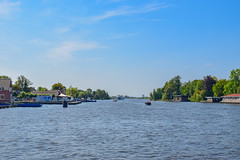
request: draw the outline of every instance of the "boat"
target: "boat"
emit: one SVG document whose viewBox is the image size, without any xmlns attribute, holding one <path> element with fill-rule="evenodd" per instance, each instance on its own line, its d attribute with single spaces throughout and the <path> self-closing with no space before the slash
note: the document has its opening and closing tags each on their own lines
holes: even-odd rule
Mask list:
<svg viewBox="0 0 240 160">
<path fill-rule="evenodd" d="M 11 104 L 7 103 L 0 103 L 0 109 L 6 108 L 10 108 L 11 106 Z"/>
<path fill-rule="evenodd" d="M 16 107 L 40 107 L 44 104 L 38 103 L 29 103 L 31 102 L 26 103 L 22 102 L 24 103 L 17 103 L 13 105 Z"/>
<path fill-rule="evenodd" d="M 117 99 L 114 99 L 113 102 L 117 102 Z"/>
<path fill-rule="evenodd" d="M 151 103 L 152 102 L 148 101 L 144 103 L 147 105 L 151 105 Z"/>
<path fill-rule="evenodd" d="M 97 100 L 88 100 L 85 102 L 97 102 Z"/>
</svg>

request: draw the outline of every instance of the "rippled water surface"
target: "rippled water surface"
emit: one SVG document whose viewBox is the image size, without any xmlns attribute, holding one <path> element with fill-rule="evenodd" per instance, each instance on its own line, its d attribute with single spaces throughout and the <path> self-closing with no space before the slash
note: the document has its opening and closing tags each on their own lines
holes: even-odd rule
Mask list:
<svg viewBox="0 0 240 160">
<path fill-rule="evenodd" d="M 22 108 L 0 109 L 0 159 L 14 159 L 18 160 L 37 159 L 129 159 L 224 159 L 240 159 L 240 105 L 196 103 L 181 103 L 159 102 L 153 102 L 151 106 L 145 106 L 144 100 L 125 100 L 117 102 L 105 101 L 99 101 L 95 103 L 84 103 L 63 109 L 61 105 L 45 105 L 40 108 Z"/>
</svg>

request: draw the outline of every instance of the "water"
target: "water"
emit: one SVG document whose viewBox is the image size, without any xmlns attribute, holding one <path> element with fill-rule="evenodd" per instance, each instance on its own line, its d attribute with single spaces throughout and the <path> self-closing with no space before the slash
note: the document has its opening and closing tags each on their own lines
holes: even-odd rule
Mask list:
<svg viewBox="0 0 240 160">
<path fill-rule="evenodd" d="M 181 103 L 159 102 L 153 102 L 151 106 L 145 106 L 144 100 L 126 100 L 117 102 L 107 101 L 99 101 L 96 103 L 83 103 L 75 106 L 71 106 L 64 108 L 60 105 L 45 105 L 40 108 L 22 108 L 0 109 L 0 159 L 14 159 L 18 160 L 43 159 L 118 159 L 201 159 L 240 159 L 240 105 L 196 103 Z"/>
</svg>

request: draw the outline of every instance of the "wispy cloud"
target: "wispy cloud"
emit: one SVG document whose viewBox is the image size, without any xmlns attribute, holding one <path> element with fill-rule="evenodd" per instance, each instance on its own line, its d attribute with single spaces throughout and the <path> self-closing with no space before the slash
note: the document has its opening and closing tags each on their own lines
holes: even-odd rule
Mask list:
<svg viewBox="0 0 240 160">
<path fill-rule="evenodd" d="M 95 42 L 79 42 L 73 41 L 71 42 L 63 42 L 62 44 L 55 48 L 51 49 L 47 56 L 52 59 L 57 60 L 55 61 L 71 60 L 71 57 L 72 59 L 74 53 L 78 51 L 94 50 L 95 49 L 102 48 L 104 47 Z"/>
<path fill-rule="evenodd" d="M 85 59 L 82 61 L 89 62 L 94 62 L 104 60 L 104 58 L 102 57 L 94 57 L 96 58 L 91 58 Z"/>
<path fill-rule="evenodd" d="M 153 3 L 139 8 L 135 8 L 130 6 L 125 6 L 121 7 L 118 9 L 109 11 L 104 13 L 104 14 L 96 16 L 83 18 L 83 20 L 85 20 L 91 23 L 92 22 L 96 22 L 110 18 L 118 16 L 126 16 L 136 14 L 146 13 L 156 11 L 163 8 L 169 7 L 169 5 L 165 3 Z"/>
<path fill-rule="evenodd" d="M 208 67 L 213 66 L 213 63 L 208 63 L 204 64 L 204 66 Z"/>
<path fill-rule="evenodd" d="M 20 5 L 20 2 L 11 2 L 7 0 L 4 0 L 0 2 L 0 18 L 3 18 L 9 15 L 14 12 L 19 10 L 18 6 Z"/>
<path fill-rule="evenodd" d="M 135 37 L 139 35 L 139 33 L 133 33 L 129 34 L 123 33 L 121 34 L 115 34 L 110 37 L 110 39 L 122 39 L 126 38 Z"/>
</svg>

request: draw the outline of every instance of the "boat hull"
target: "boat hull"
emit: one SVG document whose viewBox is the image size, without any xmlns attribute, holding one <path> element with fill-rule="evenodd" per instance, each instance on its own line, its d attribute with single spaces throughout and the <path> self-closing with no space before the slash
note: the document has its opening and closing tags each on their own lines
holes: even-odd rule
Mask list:
<svg viewBox="0 0 240 160">
<path fill-rule="evenodd" d="M 15 107 L 42 107 L 43 104 L 37 103 L 18 103 L 20 104 L 15 104 Z"/>
</svg>

